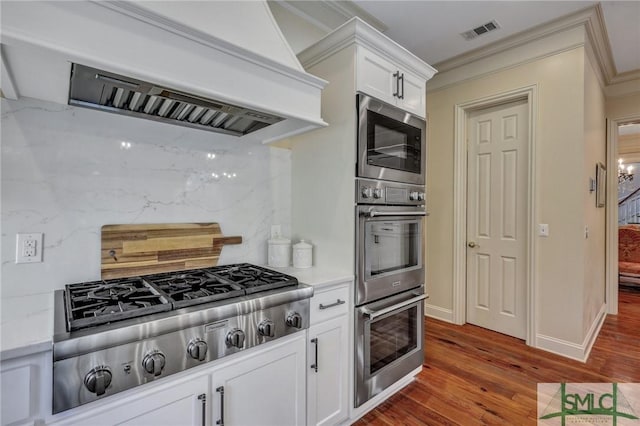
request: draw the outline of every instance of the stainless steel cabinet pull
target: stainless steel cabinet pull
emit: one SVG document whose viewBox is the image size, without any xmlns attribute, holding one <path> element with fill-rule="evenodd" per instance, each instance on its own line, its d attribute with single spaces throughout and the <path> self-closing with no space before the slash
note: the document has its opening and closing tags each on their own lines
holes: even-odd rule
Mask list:
<svg viewBox="0 0 640 426">
<path fill-rule="evenodd" d="M 315 363 L 311 365 L 311 367 L 317 374 L 318 370 L 318 339 L 316 338 L 312 339 L 311 340 L 311 344 L 312 342 L 315 346 Z"/>
<path fill-rule="evenodd" d="M 395 72 L 393 75 L 394 79 L 395 77 L 396 86 L 396 90 L 393 94 L 394 97 L 398 97 L 399 99 L 400 95 L 399 82 L 400 81 L 399 76 L 400 75 L 399 71 Z"/>
<path fill-rule="evenodd" d="M 404 99 L 404 73 L 402 73 L 402 74 L 398 76 L 398 80 L 401 81 L 401 90 L 402 88 L 401 94 L 398 95 L 399 100 L 400 99 Z"/>
<path fill-rule="evenodd" d="M 206 426 L 206 394 L 201 394 L 198 396 L 198 400 L 200 400 L 202 405 L 202 426 Z"/>
<path fill-rule="evenodd" d="M 397 212 L 388 212 L 372 211 L 368 211 L 370 212 L 365 212 L 365 215 L 367 215 L 372 218 L 378 216 L 426 216 L 429 214 L 423 211 Z"/>
<path fill-rule="evenodd" d="M 378 311 L 372 311 L 368 309 L 364 308 L 363 310 L 363 314 L 372 320 L 376 318 L 415 303 L 426 299 L 429 295 L 420 295 L 395 305 L 382 309 Z"/>
<path fill-rule="evenodd" d="M 224 386 L 219 386 L 221 387 L 216 388 L 216 392 L 220 392 L 220 419 L 216 421 L 216 425 L 224 426 Z"/>
<path fill-rule="evenodd" d="M 319 309 L 323 310 L 326 309 L 344 304 L 347 302 L 339 299 L 336 299 L 338 300 L 334 303 L 327 305 L 319 304 Z"/>
</svg>

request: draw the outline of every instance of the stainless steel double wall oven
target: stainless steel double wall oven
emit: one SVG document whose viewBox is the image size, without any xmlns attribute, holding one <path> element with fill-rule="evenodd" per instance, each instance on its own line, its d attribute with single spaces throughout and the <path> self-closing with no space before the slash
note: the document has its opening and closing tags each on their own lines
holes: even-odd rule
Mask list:
<svg viewBox="0 0 640 426">
<path fill-rule="evenodd" d="M 356 244 L 355 345 L 355 406 L 359 406 L 421 365 L 423 361 L 424 343 L 423 302 L 426 297 L 424 287 L 424 244 L 423 229 L 426 212 L 425 205 L 426 125 L 425 121 L 397 108 L 362 94 L 358 94 L 358 157 L 356 185 Z"/>
</svg>

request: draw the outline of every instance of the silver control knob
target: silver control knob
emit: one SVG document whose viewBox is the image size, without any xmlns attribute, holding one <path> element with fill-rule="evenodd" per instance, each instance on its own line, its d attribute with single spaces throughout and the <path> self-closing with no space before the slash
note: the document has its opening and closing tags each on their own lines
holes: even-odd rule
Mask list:
<svg viewBox="0 0 640 426">
<path fill-rule="evenodd" d="M 372 198 L 373 196 L 373 188 L 369 187 L 362 187 L 362 197 L 365 198 Z"/>
<path fill-rule="evenodd" d="M 99 366 L 94 368 L 90 371 L 86 375 L 84 379 L 84 383 L 87 389 L 92 393 L 94 393 L 99 396 L 104 394 L 106 389 L 111 384 L 112 378 L 112 374 L 110 369 L 106 366 Z"/>
<path fill-rule="evenodd" d="M 419 197 L 419 193 L 416 191 L 411 191 L 409 195 L 409 200 L 413 201 L 417 201 Z"/>
<path fill-rule="evenodd" d="M 424 192 L 420 192 L 418 195 L 418 200 L 420 201 L 424 201 L 425 199 L 425 194 Z"/>
<path fill-rule="evenodd" d="M 262 321 L 261 321 L 258 326 L 258 331 L 259 335 L 269 337 L 274 337 L 274 333 L 275 329 L 273 321 L 266 319 Z"/>
<path fill-rule="evenodd" d="M 302 318 L 300 314 L 295 312 L 290 314 L 289 314 L 286 319 L 286 324 L 287 326 L 296 328 L 301 329 L 302 327 Z"/>
<path fill-rule="evenodd" d="M 243 331 L 239 329 L 235 329 L 226 334 L 226 344 L 229 346 L 233 346 L 239 348 L 243 348 L 244 345 L 245 335 Z"/>
<path fill-rule="evenodd" d="M 383 194 L 383 190 L 380 188 L 375 188 L 373 192 L 373 197 L 377 199 L 381 198 Z"/>
<path fill-rule="evenodd" d="M 159 351 L 155 350 L 145 355 L 142 362 L 142 366 L 146 372 L 155 376 L 159 376 L 165 366 L 165 356 Z"/>
<path fill-rule="evenodd" d="M 190 357 L 196 360 L 201 361 L 205 360 L 208 347 L 206 342 L 199 338 L 197 338 L 190 341 L 187 348 L 187 352 Z"/>
</svg>

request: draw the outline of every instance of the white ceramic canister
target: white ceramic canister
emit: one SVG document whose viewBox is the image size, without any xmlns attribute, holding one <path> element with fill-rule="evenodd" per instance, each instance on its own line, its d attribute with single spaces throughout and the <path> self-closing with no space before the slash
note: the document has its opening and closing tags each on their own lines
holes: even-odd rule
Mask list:
<svg viewBox="0 0 640 426">
<path fill-rule="evenodd" d="M 277 237 L 268 240 L 268 265 L 272 267 L 289 267 L 291 263 L 291 242 L 289 239 Z"/>
<path fill-rule="evenodd" d="M 300 242 L 293 245 L 293 266 L 296 268 L 310 268 L 312 265 L 312 250 L 313 246 L 301 239 Z"/>
</svg>

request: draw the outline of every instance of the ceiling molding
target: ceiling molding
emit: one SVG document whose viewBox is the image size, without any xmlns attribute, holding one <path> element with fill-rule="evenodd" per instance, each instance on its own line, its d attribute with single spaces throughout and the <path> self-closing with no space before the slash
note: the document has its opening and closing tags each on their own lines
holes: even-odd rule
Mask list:
<svg viewBox="0 0 640 426">
<path fill-rule="evenodd" d="M 587 35 L 586 45 L 588 53 L 593 60 L 601 81 L 605 87 L 615 84 L 640 80 L 640 70 L 636 70 L 618 74 L 614 63 L 609 39 L 607 33 L 601 6 L 599 4 L 572 14 L 535 27 L 494 43 L 462 54 L 434 65 L 439 71 L 441 75 L 446 72 L 512 49 L 518 48 L 533 42 L 576 27 L 584 27 Z"/>
<path fill-rule="evenodd" d="M 312 1 L 270 0 L 327 32 L 329 32 L 340 26 L 355 16 L 357 16 L 381 32 L 387 31 L 388 27 L 381 21 L 366 11 L 350 1 L 330 1 L 326 0 L 316 1 Z"/>
</svg>

